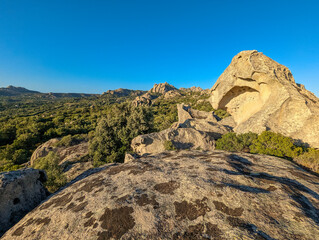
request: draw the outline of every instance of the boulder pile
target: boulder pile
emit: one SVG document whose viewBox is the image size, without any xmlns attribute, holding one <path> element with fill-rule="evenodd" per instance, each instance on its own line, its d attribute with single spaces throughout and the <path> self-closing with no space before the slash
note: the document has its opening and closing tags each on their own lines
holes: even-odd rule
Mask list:
<svg viewBox="0 0 319 240">
<path fill-rule="evenodd" d="M 190 149 L 213 150 L 215 147 L 215 140 L 219 138 L 224 134 L 231 131 L 229 127 L 219 124 L 216 117 L 213 112 L 207 112 L 195 110 L 184 104 L 179 104 L 177 105 L 179 121 L 170 128 L 159 132 L 149 134 L 141 135 L 133 139 L 131 146 L 134 152 L 139 154 L 152 153 L 158 153 L 167 150 L 165 145 L 168 141 L 172 144 L 174 149 Z"/>
</svg>

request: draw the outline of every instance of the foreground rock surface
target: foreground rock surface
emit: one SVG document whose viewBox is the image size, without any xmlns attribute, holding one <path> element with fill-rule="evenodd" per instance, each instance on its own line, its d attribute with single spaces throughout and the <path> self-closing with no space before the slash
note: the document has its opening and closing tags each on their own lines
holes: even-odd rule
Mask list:
<svg viewBox="0 0 319 240">
<path fill-rule="evenodd" d="M 22 170 L 0 173 L 0 236 L 7 230 L 20 220 L 24 215 L 30 211 L 46 198 L 48 192 L 42 184 L 46 179 L 46 176 L 44 172 L 40 170 L 30 169 L 25 169 L 27 170 Z"/>
<path fill-rule="evenodd" d="M 261 53 L 256 51 L 243 51 L 234 57 L 231 63 L 217 81 L 213 87 L 211 100 L 212 106 L 216 109 L 225 109 L 231 114 L 236 124 L 234 131 L 241 133 L 251 131 L 259 133 L 268 129 L 307 143 L 314 147 L 319 147 L 319 99 L 313 94 L 305 89 L 303 85 L 297 84 L 288 68 L 278 63 Z"/>
<path fill-rule="evenodd" d="M 136 159 L 124 164 L 108 166 L 103 170 L 77 182 L 53 196 L 30 213 L 4 235 L 3 239 L 195 239 L 290 239 L 311 240 L 319 238 L 319 178 L 301 169 L 289 161 L 273 157 L 220 151 L 205 152 L 201 151 L 181 151 L 177 152 L 165 152 Z"/>
</svg>

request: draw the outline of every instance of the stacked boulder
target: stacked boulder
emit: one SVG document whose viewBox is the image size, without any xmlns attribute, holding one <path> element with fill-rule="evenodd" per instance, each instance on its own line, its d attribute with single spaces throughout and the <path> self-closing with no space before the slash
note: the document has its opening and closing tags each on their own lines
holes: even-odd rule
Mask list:
<svg viewBox="0 0 319 240">
<path fill-rule="evenodd" d="M 218 117 L 214 116 L 214 112 L 207 112 L 195 110 L 184 104 L 177 104 L 179 122 L 173 124 L 171 128 L 158 132 L 149 134 L 141 135 L 133 139 L 131 146 L 134 152 L 139 154 L 152 153 L 158 153 L 166 150 L 165 143 L 170 141 L 174 148 L 179 149 L 190 149 L 213 150 L 215 147 L 215 140 L 219 138 L 224 134 L 231 131 L 231 128 L 218 123 Z"/>
</svg>

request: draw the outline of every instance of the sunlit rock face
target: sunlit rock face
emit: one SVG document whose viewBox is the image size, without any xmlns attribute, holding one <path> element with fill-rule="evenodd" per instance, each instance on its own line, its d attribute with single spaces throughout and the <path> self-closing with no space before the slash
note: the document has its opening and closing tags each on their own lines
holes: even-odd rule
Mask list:
<svg viewBox="0 0 319 240">
<path fill-rule="evenodd" d="M 315 147 L 319 147 L 319 99 L 312 93 L 306 90 L 303 85 L 296 84 L 291 72 L 288 68 L 278 63 L 261 53 L 256 51 L 242 51 L 234 57 L 231 63 L 220 77 L 212 88 L 211 104 L 216 109 L 226 109 L 232 116 L 236 123 L 235 131 L 241 133 L 251 131 L 259 133 L 265 130 L 272 130 L 305 142 Z"/>
</svg>

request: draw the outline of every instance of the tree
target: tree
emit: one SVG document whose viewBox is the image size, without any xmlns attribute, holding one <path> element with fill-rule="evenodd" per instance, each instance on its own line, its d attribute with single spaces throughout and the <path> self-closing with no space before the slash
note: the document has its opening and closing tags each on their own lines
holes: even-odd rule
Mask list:
<svg viewBox="0 0 319 240">
<path fill-rule="evenodd" d="M 227 151 L 244 151 L 249 152 L 249 148 L 255 139 L 257 139 L 258 135 L 256 134 L 251 132 L 242 134 L 237 134 L 235 133 L 231 132 L 222 136 L 222 138 L 218 139 L 216 142 L 216 149 L 226 150 Z"/>
<path fill-rule="evenodd" d="M 284 136 L 278 133 L 276 133 L 269 131 L 264 131 L 259 135 L 257 139 L 253 141 L 253 143 L 250 147 L 251 153 L 265 154 L 274 156 L 287 158 L 289 159 L 296 156 L 301 154 L 303 150 L 301 147 L 298 147 L 294 145 L 294 143 L 293 139 Z"/>
<path fill-rule="evenodd" d="M 101 118 L 96 128 L 95 133 L 90 142 L 89 151 L 93 159 L 94 165 L 97 166 L 104 163 L 118 161 L 116 162 L 121 162 L 124 160 L 125 152 L 130 149 L 131 140 L 136 136 L 147 133 L 151 130 L 151 121 L 152 115 L 148 107 L 134 107 L 126 102 L 115 106 L 108 111 L 105 117 Z"/>
</svg>

